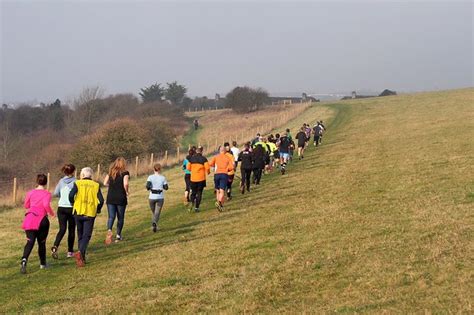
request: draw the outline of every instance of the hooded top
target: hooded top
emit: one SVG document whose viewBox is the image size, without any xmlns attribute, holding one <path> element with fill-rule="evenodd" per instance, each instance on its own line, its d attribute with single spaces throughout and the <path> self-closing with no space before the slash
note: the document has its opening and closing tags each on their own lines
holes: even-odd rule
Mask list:
<svg viewBox="0 0 474 315">
<path fill-rule="evenodd" d="M 74 185 L 75 180 L 77 179 L 74 177 L 70 177 L 66 176 L 62 178 L 61 178 L 56 187 L 53 194 L 55 197 L 59 197 L 58 206 L 61 207 L 72 208 L 73 206 L 69 201 L 69 194 Z"/>
</svg>

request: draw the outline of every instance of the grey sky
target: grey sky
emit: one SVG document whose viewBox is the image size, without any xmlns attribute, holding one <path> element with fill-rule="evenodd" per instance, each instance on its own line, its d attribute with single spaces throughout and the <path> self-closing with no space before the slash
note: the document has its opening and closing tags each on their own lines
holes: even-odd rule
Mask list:
<svg viewBox="0 0 474 315">
<path fill-rule="evenodd" d="M 224 93 L 237 85 L 261 86 L 274 93 L 302 92 L 321 93 L 362 89 L 429 90 L 473 86 L 473 10 L 471 2 L 348 2 L 202 2 L 143 2 L 37 1 L 1 2 L 1 82 L 0 98 L 2 102 L 14 102 L 31 100 L 48 101 L 77 94 L 83 87 L 98 84 L 106 89 L 107 93 L 132 92 L 136 94 L 141 87 L 156 82 L 169 82 L 175 80 L 188 86 L 190 95 L 213 95 L 217 92 Z"/>
</svg>

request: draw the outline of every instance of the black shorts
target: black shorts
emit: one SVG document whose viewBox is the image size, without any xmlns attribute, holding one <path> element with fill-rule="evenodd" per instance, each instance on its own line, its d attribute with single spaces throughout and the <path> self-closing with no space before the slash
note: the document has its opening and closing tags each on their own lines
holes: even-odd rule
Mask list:
<svg viewBox="0 0 474 315">
<path fill-rule="evenodd" d="M 305 147 L 305 143 L 300 144 L 302 143 L 298 143 L 298 148 L 304 148 Z"/>
<path fill-rule="evenodd" d="M 274 159 L 279 159 L 280 158 L 280 154 L 278 150 L 277 149 L 274 153 Z"/>
<path fill-rule="evenodd" d="M 185 191 L 189 192 L 191 188 L 191 182 L 190 177 L 191 179 L 191 174 L 185 174 L 184 178 L 186 186 Z"/>
<path fill-rule="evenodd" d="M 194 182 L 191 181 L 190 184 L 191 189 L 195 191 L 197 191 L 199 189 L 204 189 L 206 186 L 206 181 Z"/>
</svg>

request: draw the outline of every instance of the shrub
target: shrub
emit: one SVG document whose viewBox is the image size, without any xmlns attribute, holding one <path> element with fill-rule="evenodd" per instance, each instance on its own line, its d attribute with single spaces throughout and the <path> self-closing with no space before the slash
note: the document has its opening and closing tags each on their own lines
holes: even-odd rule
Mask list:
<svg viewBox="0 0 474 315">
<path fill-rule="evenodd" d="M 73 150 L 71 154 L 71 161 L 80 166 L 101 164 L 106 165 L 119 156 L 129 158 L 146 152 L 149 146 L 147 142 L 147 131 L 136 122 L 130 119 L 120 119 L 105 125 L 97 130 L 90 136 L 82 138 Z"/>
</svg>

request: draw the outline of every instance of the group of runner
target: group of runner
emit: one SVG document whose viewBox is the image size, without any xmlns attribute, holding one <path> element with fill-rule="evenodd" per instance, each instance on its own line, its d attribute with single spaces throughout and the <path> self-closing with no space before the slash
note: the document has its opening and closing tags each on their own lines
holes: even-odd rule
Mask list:
<svg viewBox="0 0 474 315">
<path fill-rule="evenodd" d="M 77 267 L 85 267 L 87 249 L 92 236 L 96 216 L 101 213 L 102 206 L 106 204 L 108 213 L 107 230 L 105 237 L 105 246 L 110 245 L 113 241 L 113 229 L 116 218 L 117 220 L 115 243 L 122 241 L 122 233 L 125 221 L 125 215 L 128 202 L 130 174 L 127 170 L 126 160 L 120 156 L 112 163 L 102 184 L 108 188 L 105 201 L 100 188 L 100 183 L 93 180 L 93 170 L 89 167 L 81 168 L 79 180 L 74 177 L 76 169 L 73 164 L 67 164 L 61 169 L 65 176 L 60 179 L 52 195 L 59 198 L 57 213 L 59 228 L 50 255 L 55 259 L 59 258 L 59 245 L 68 231 L 66 258 L 75 258 Z M 225 202 L 232 199 L 232 188 L 235 177 L 241 181 L 239 187 L 242 194 L 251 190 L 251 184 L 260 185 L 263 174 L 270 173 L 277 167 L 284 176 L 288 164 L 292 158 L 295 144 L 289 129 L 281 134 L 271 134 L 265 137 L 258 134 L 253 140 L 246 143 L 239 149 L 235 140 L 231 145 L 227 142 L 220 146 L 217 153 L 209 160 L 204 156 L 202 147 L 191 147 L 182 165 L 185 183 L 184 201 L 190 211 L 199 212 L 207 177 L 214 168 L 214 191 L 216 198 L 215 205 L 218 211 L 223 212 Z M 47 269 L 46 256 L 46 240 L 49 233 L 50 222 L 48 216 L 57 217 L 51 206 L 52 194 L 46 189 L 48 178 L 45 174 L 39 174 L 36 181 L 37 187 L 26 194 L 24 206 L 27 210 L 22 225 L 27 240 L 21 260 L 21 273 L 27 273 L 27 262 L 36 241 L 38 245 L 38 253 L 40 260 L 40 269 Z M 161 165 L 157 163 L 153 165 L 154 173 L 148 177 L 144 187 L 149 191 L 148 199 L 151 212 L 151 224 L 153 233 L 159 230 L 158 223 L 164 203 L 164 192 L 169 188 L 167 180 L 161 173 Z M 312 127 L 305 123 L 296 136 L 299 159 L 304 158 L 304 150 L 308 145 L 312 132 L 314 136 L 314 145 L 319 146 L 325 128 L 321 120 Z M 78 241 L 78 251 L 74 251 L 76 230 Z M 235 173 L 240 163 L 240 178 Z"/>
<path fill-rule="evenodd" d="M 240 179 L 240 193 L 250 192 L 251 183 L 259 186 L 263 174 L 270 173 L 277 167 L 284 176 L 287 165 L 291 160 L 295 146 L 290 130 L 286 129 L 282 134 L 271 134 L 265 137 L 259 134 L 251 141 L 244 144 L 241 150 L 234 140 L 231 145 L 227 142 L 218 148 L 218 153 L 209 160 L 203 156 L 203 147 L 191 147 L 182 165 L 185 183 L 184 202 L 190 212 L 199 212 L 204 188 L 207 182 L 206 178 L 214 167 L 214 192 L 216 196 L 215 205 L 218 211 L 223 212 L 225 202 L 232 199 L 232 188 L 235 177 Z M 298 155 L 300 159 L 304 158 L 304 151 L 311 139 L 311 134 L 314 134 L 314 145 L 318 146 L 321 142 L 325 128 L 322 121 L 318 121 L 312 128 L 305 123 L 296 136 L 297 141 Z M 235 175 L 240 162 L 240 178 Z"/>
</svg>

